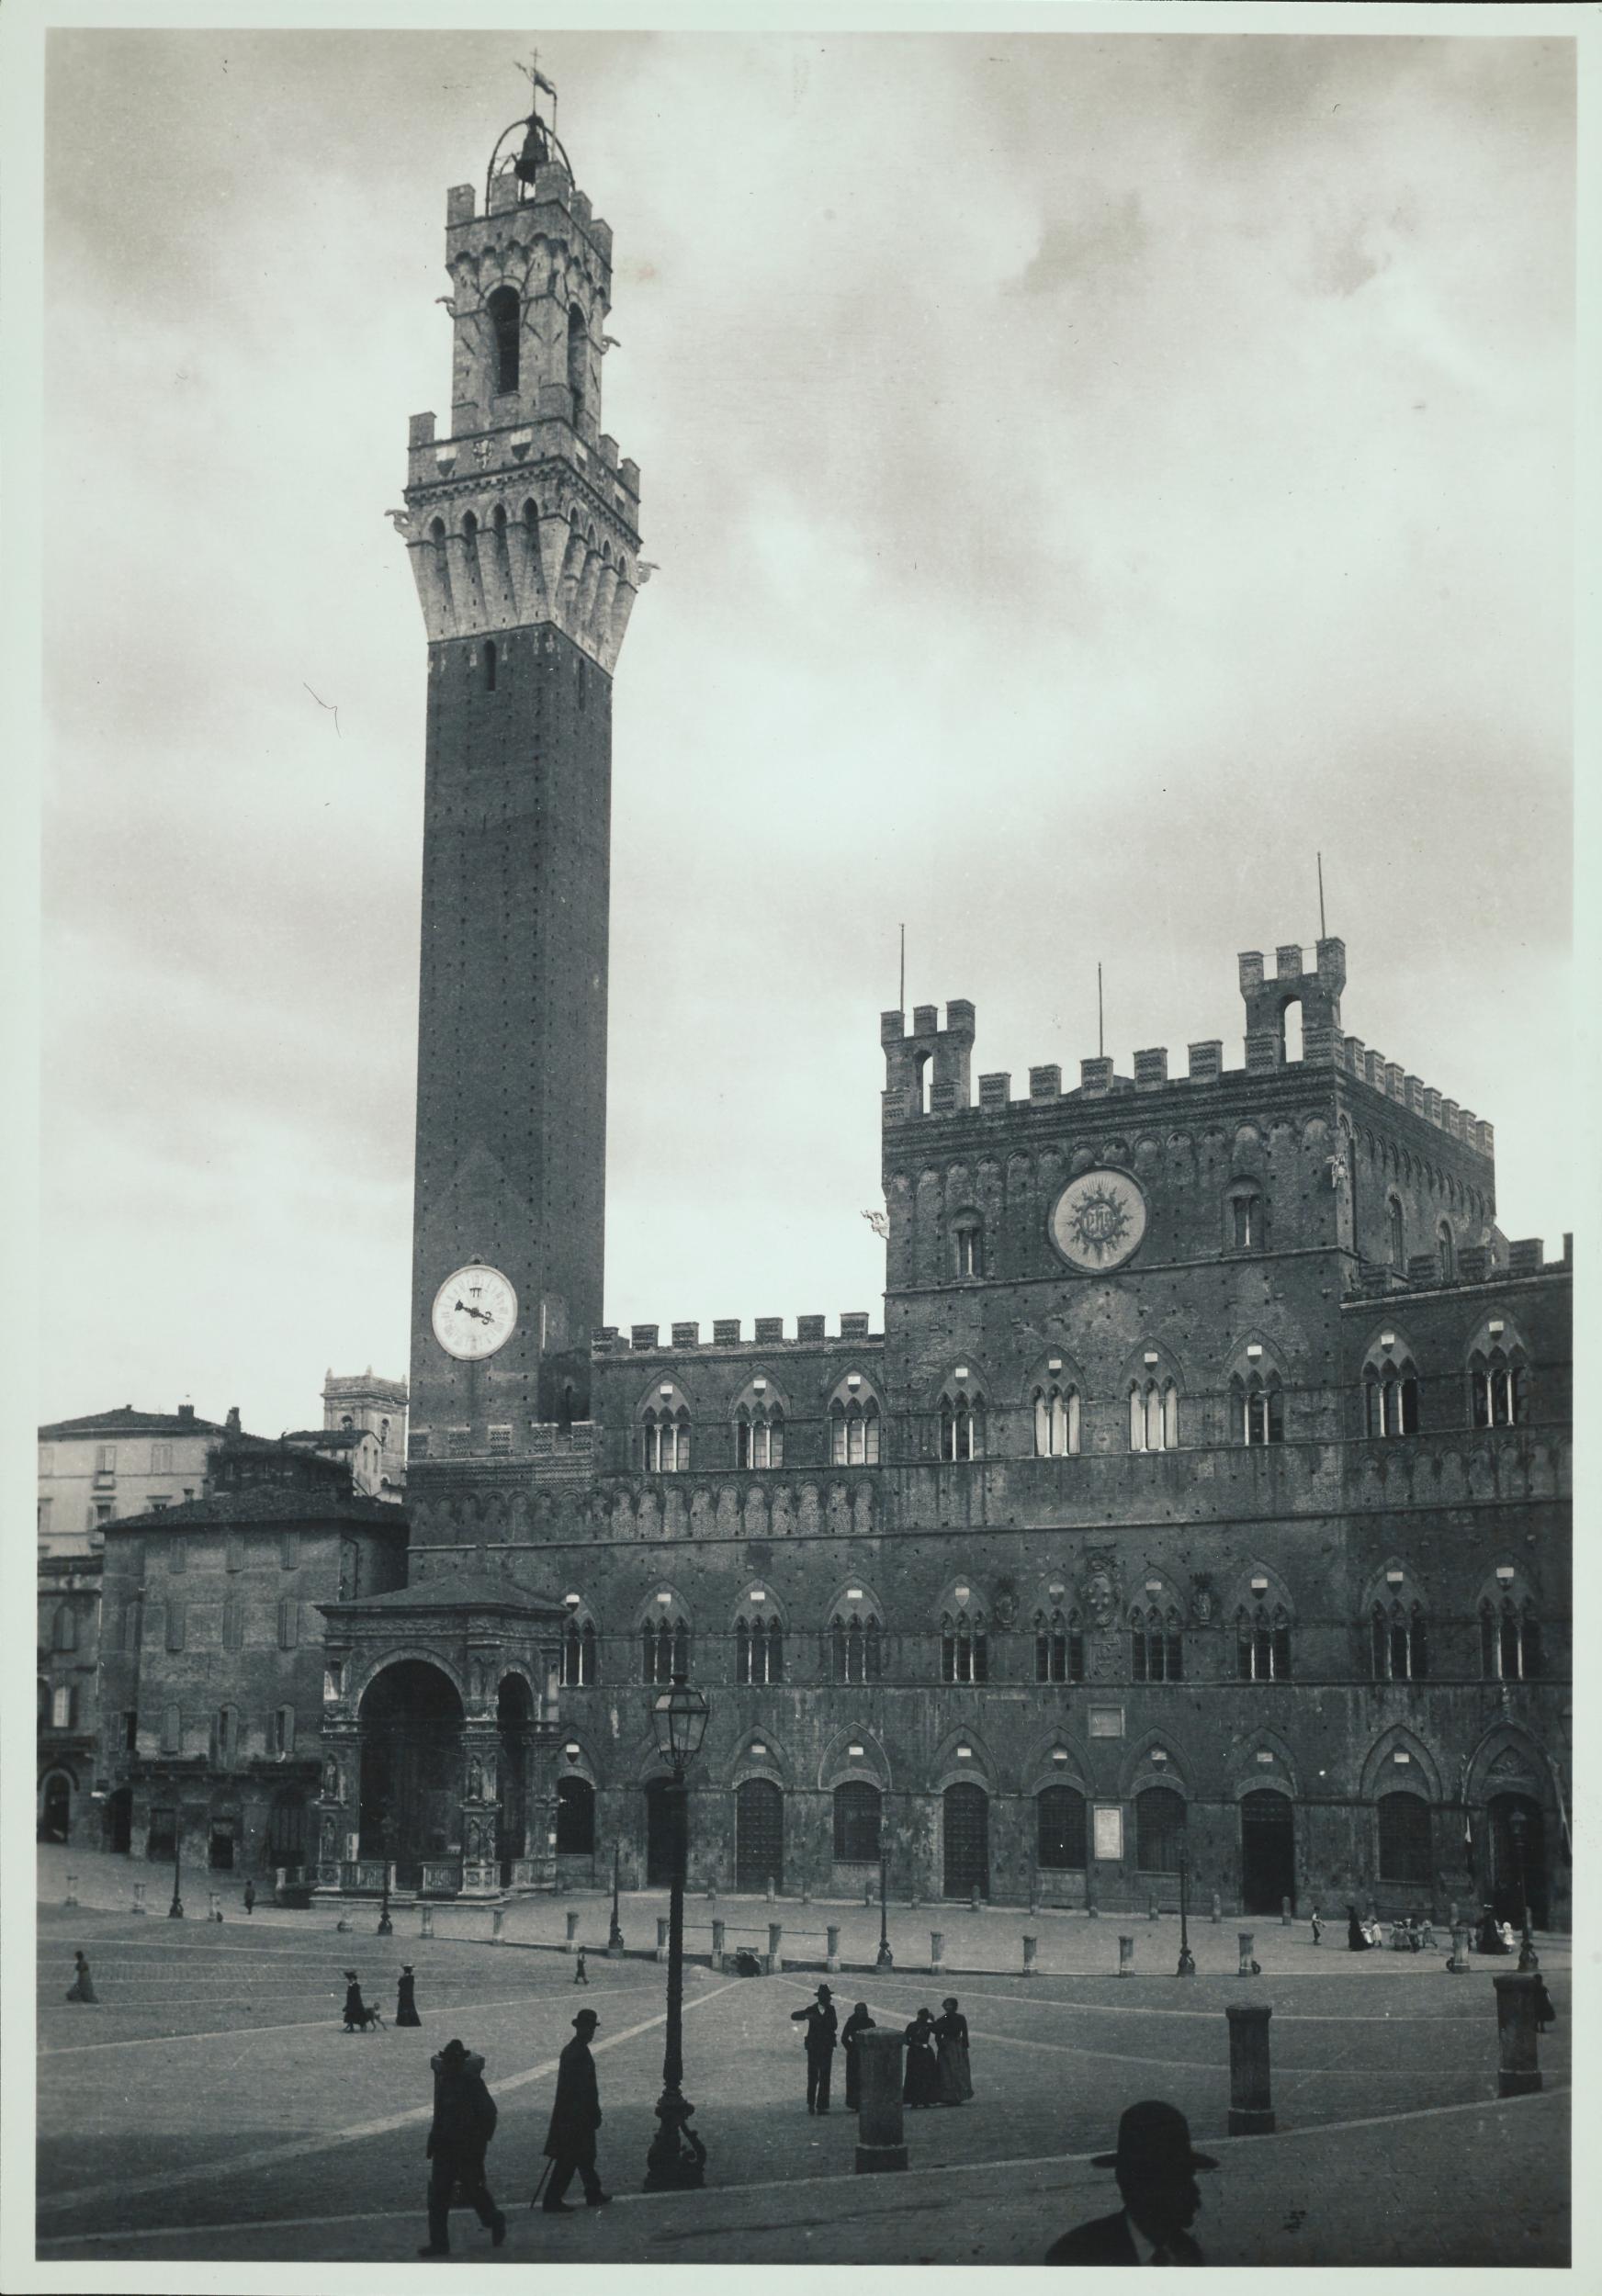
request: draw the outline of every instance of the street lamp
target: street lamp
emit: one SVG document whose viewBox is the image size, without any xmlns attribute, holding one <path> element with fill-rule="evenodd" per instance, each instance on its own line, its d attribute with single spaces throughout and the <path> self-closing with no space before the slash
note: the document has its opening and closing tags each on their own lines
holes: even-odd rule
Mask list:
<svg viewBox="0 0 1602 2296">
<path fill-rule="evenodd" d="M 1179 1860 L 1180 1919 L 1181 1926 L 1179 1956 L 1176 1975 L 1181 1977 L 1195 1976 L 1196 1964 L 1188 1943 L 1188 1897 L 1189 1866 L 1188 1851 L 1181 1851 Z"/>
<path fill-rule="evenodd" d="M 1526 1870 L 1526 1846 L 1527 1815 L 1522 1809 L 1514 1809 L 1509 1815 L 1509 1825 L 1513 1841 L 1521 1907 L 1521 1943 L 1517 1970 L 1522 1974 L 1538 1971 L 1540 1964 L 1532 1941 Z"/>
<path fill-rule="evenodd" d="M 174 1873 L 172 1898 L 168 1909 L 168 1918 L 185 1919 L 185 1909 L 181 1896 L 182 1806 L 176 1805 L 174 1813 Z"/>
<path fill-rule="evenodd" d="M 390 1866 L 394 1830 L 393 1820 L 389 1806 L 386 1805 L 380 1816 L 378 1829 L 382 1860 L 382 1885 L 380 1913 L 376 1934 L 385 1936 L 392 1935 L 393 1927 L 389 1908 Z"/>
<path fill-rule="evenodd" d="M 705 2148 L 686 2129 L 690 2110 L 682 2095 L 683 2068 L 682 2040 L 683 1904 L 687 1860 L 687 1769 L 701 1747 L 709 1714 L 707 1700 L 677 1673 L 671 1687 L 652 1701 L 651 1719 L 659 1751 L 671 1769 L 666 1795 L 671 1849 L 667 2003 L 662 2094 L 655 2110 L 660 2127 L 648 2154 L 645 2190 L 701 2187 Z"/>
<path fill-rule="evenodd" d="M 619 1917 L 620 1862 L 620 1843 L 615 1840 L 614 1870 L 614 1883 L 607 1953 L 622 1953 L 626 1947 Z"/>
<path fill-rule="evenodd" d="M 888 1851 L 882 1840 L 880 1856 L 880 1935 L 875 1960 L 875 1969 L 889 1972 L 893 1967 L 893 1957 L 887 1934 Z"/>
</svg>

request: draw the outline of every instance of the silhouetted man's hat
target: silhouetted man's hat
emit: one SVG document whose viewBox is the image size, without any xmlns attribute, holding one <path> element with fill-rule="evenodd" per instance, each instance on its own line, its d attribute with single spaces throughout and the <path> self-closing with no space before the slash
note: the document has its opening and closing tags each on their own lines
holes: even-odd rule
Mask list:
<svg viewBox="0 0 1602 2296">
<path fill-rule="evenodd" d="M 817 1998 L 828 2000 L 832 1998 L 830 1988 L 825 1984 L 821 1984 L 817 1989 Z"/>
<path fill-rule="evenodd" d="M 581 2009 L 571 2021 L 575 2028 L 588 2027 L 592 2029 L 600 2022 L 598 2013 L 590 2009 Z"/>
<path fill-rule="evenodd" d="M 413 1965 L 409 1964 L 401 1964 L 402 1974 L 412 1974 Z"/>
<path fill-rule="evenodd" d="M 346 1969 L 344 1974 L 347 1981 L 357 1982 L 357 1973 L 353 1969 Z"/>
<path fill-rule="evenodd" d="M 1091 2166 L 1152 2174 L 1178 2173 L 1217 2167 L 1216 2160 L 1192 2149 L 1187 2120 L 1178 2109 L 1162 2100 L 1145 2100 L 1126 2109 L 1121 2118 L 1116 2152 L 1091 2156 Z"/>
<path fill-rule="evenodd" d="M 942 2008 L 948 2010 L 955 2010 L 958 2006 L 957 1997 L 946 1997 L 942 2001 Z"/>
</svg>

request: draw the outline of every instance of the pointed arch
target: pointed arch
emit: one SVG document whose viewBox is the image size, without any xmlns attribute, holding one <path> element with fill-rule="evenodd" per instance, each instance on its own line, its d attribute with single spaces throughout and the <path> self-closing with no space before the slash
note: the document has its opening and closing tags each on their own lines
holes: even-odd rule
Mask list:
<svg viewBox="0 0 1602 2296">
<path fill-rule="evenodd" d="M 829 1607 L 826 1633 L 829 1679 L 838 1684 L 877 1682 L 885 1673 L 886 1636 L 883 1608 L 867 1578 L 853 1575 L 838 1589 Z"/>
<path fill-rule="evenodd" d="M 829 1461 L 833 1467 L 879 1465 L 882 1454 L 883 1404 L 876 1385 L 860 1367 L 852 1367 L 837 1381 L 829 1397 L 826 1411 L 829 1430 Z"/>
<path fill-rule="evenodd" d="M 765 1470 L 783 1467 L 787 1412 L 784 1398 L 765 1371 L 757 1370 L 735 1400 L 732 1415 L 735 1439 L 735 1464 L 738 1469 Z"/>
<path fill-rule="evenodd" d="M 1062 1350 L 1055 1347 L 1040 1357 L 1023 1383 L 1022 1401 L 1030 1416 L 1035 1457 L 1066 1458 L 1080 1455 L 1085 1383 L 1077 1364 Z"/>
<path fill-rule="evenodd" d="M 732 1631 L 734 1649 L 734 1679 L 737 1684 L 754 1686 L 776 1683 L 784 1679 L 784 1646 L 785 1624 L 781 1604 L 764 1581 L 751 1581 L 734 1606 Z"/>
<path fill-rule="evenodd" d="M 941 1638 L 941 1677 L 943 1682 L 981 1683 L 988 1681 L 988 1632 L 989 1606 L 985 1596 L 973 1581 L 965 1578 L 950 1581 L 939 1605 L 939 1628 Z"/>
<path fill-rule="evenodd" d="M 637 1608 L 635 1631 L 641 1656 L 641 1681 L 649 1685 L 670 1685 L 679 1673 L 688 1677 L 692 1671 L 694 1630 L 690 1613 L 675 1587 L 664 1581 L 659 1583 Z"/>
<path fill-rule="evenodd" d="M 965 1365 L 953 1367 L 943 1382 L 937 1401 L 939 1434 L 939 1458 L 945 1463 L 967 1463 L 985 1455 L 986 1411 L 984 1384 L 973 1368 Z"/>
<path fill-rule="evenodd" d="M 1379 1439 L 1416 1435 L 1420 1427 L 1418 1373 L 1411 1344 L 1400 1326 L 1388 1322 L 1376 1330 L 1366 1351 L 1361 1375 L 1363 1400 L 1363 1431 L 1368 1438 Z"/>
<path fill-rule="evenodd" d="M 1146 1341 L 1127 1358 L 1123 1377 L 1127 1391 L 1130 1450 L 1136 1452 L 1168 1451 L 1180 1447 L 1180 1401 L 1184 1385 L 1177 1357 L 1168 1346 L 1157 1341 Z"/>
</svg>

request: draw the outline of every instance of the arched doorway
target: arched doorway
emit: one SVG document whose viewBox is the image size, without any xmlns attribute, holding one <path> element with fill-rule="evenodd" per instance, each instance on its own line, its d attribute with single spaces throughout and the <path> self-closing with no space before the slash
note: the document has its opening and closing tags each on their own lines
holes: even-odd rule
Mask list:
<svg viewBox="0 0 1602 2296">
<path fill-rule="evenodd" d="M 361 1699 L 360 1857 L 371 1860 L 394 1859 L 398 1886 L 415 1889 L 421 1883 L 423 1862 L 456 1855 L 460 1835 L 462 1708 L 457 1690 L 441 1670 L 424 1660 L 406 1659 L 382 1669 Z"/>
<path fill-rule="evenodd" d="M 1184 1796 L 1172 1787 L 1152 1785 L 1140 1792 L 1135 1800 L 1136 1867 L 1142 1873 L 1178 1874 L 1187 1838 L 1187 1806 Z"/>
<path fill-rule="evenodd" d="M 988 1851 L 987 1829 L 988 1798 L 984 1789 L 976 1784 L 962 1781 L 947 1787 L 943 1795 L 943 1895 L 948 1897 L 969 1897 L 976 1885 L 982 1897 L 988 1895 Z"/>
<path fill-rule="evenodd" d="M 645 1786 L 646 1816 L 646 1881 L 649 1887 L 666 1887 L 671 1880 L 673 1857 L 672 1822 L 669 1800 L 669 1781 L 663 1777 L 652 1777 Z"/>
<path fill-rule="evenodd" d="M 49 1841 L 65 1842 L 69 1837 L 71 1824 L 73 1788 L 72 1782 L 65 1773 L 58 1770 L 49 1773 L 43 1781 L 39 1824 L 39 1839 Z"/>
<path fill-rule="evenodd" d="M 736 1798 L 736 1888 L 740 1891 L 764 1891 L 770 1877 L 776 1891 L 782 1890 L 784 1871 L 784 1795 L 776 1783 L 763 1778 L 747 1778 L 739 1786 Z"/>
<path fill-rule="evenodd" d="M 559 1858 L 592 1858 L 595 1845 L 595 1790 L 589 1781 L 571 1774 L 559 1778 L 557 1788 L 557 1853 Z"/>
<path fill-rule="evenodd" d="M 526 1838 L 529 1828 L 529 1733 L 534 1718 L 533 1696 L 527 1683 L 520 1674 L 505 1675 L 499 1687 L 497 1715 L 501 1739 L 500 1805 L 497 1825 L 497 1851 L 502 1887 L 512 1885 L 514 1862 L 526 1856 Z"/>
<path fill-rule="evenodd" d="M 281 1868 L 292 1879 L 300 1877 L 305 1865 L 306 1813 L 304 1794 L 295 1788 L 285 1788 L 276 1795 L 269 1813 L 265 1862 L 275 1872 Z"/>
<path fill-rule="evenodd" d="M 106 1839 L 108 1851 L 118 1855 L 130 1852 L 132 1827 L 132 1791 L 130 1786 L 124 1785 L 116 1789 L 108 1798 L 106 1813 Z"/>
<path fill-rule="evenodd" d="M 1295 1911 L 1294 1829 L 1293 1806 L 1289 1796 L 1273 1790 L 1256 1790 L 1243 1796 L 1240 1807 L 1242 1894 L 1243 1911 L 1249 1914 L 1279 1914 L 1285 1899 Z"/>
<path fill-rule="evenodd" d="M 1494 1795 L 1487 1805 L 1491 1903 L 1496 1919 L 1518 1926 L 1522 1920 L 1523 1900 L 1513 1820 L 1516 1814 L 1523 1816 L 1523 1888 L 1527 1891 L 1531 1928 L 1546 1930 L 1549 1919 L 1549 1895 L 1543 1812 L 1540 1802 L 1527 1794 L 1505 1793 Z"/>
</svg>

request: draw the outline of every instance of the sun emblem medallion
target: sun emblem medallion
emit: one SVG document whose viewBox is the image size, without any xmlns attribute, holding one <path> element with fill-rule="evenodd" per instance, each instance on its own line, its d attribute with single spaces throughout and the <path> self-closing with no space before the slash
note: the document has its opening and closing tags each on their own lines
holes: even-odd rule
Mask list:
<svg viewBox="0 0 1602 2296">
<path fill-rule="evenodd" d="M 1049 1230 L 1055 1246 L 1073 1267 L 1090 1273 L 1105 1273 L 1125 1263 L 1138 1248 L 1146 1228 L 1147 1210 L 1144 1192 L 1130 1174 L 1105 1167 L 1086 1172 L 1071 1181 L 1059 1197 L 1050 1216 Z"/>
</svg>

